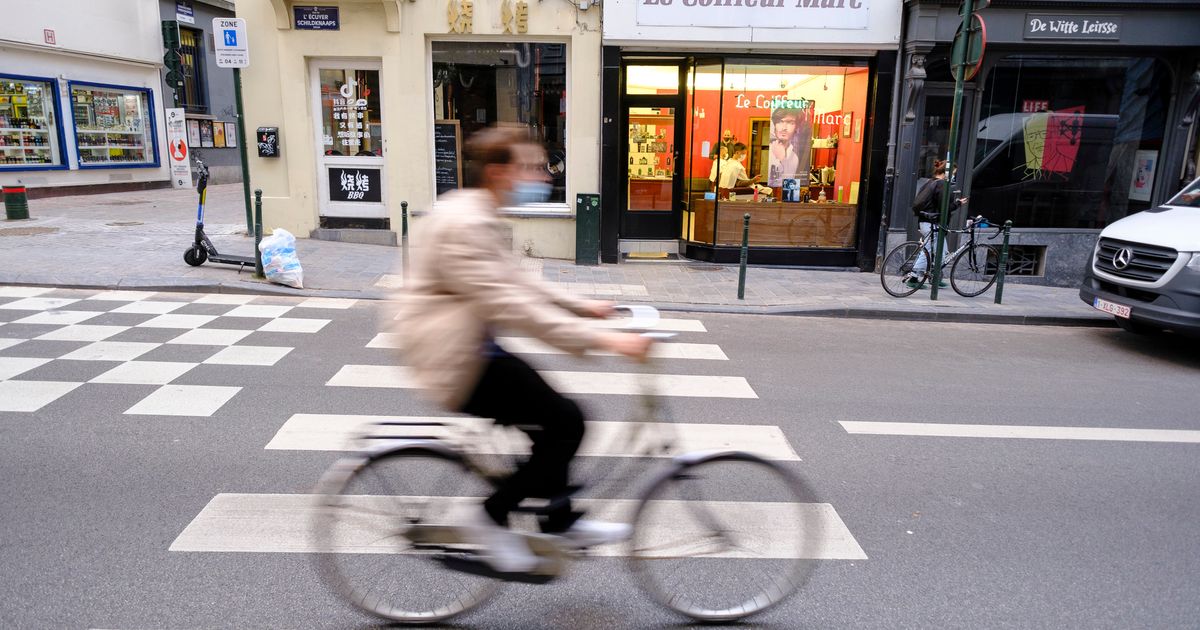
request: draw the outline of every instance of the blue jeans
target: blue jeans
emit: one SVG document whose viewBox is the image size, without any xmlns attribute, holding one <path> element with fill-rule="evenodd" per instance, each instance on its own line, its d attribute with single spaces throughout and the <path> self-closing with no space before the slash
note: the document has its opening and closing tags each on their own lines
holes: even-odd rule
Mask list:
<svg viewBox="0 0 1200 630">
<path fill-rule="evenodd" d="M 918 255 L 913 268 L 913 274 L 919 278 L 925 273 L 929 264 L 923 249 Z M 930 234 L 933 229 L 933 224 L 929 222 L 919 222 L 918 227 L 923 239 Z M 926 247 L 932 252 L 936 246 L 936 239 L 930 239 L 929 243 Z"/>
</svg>

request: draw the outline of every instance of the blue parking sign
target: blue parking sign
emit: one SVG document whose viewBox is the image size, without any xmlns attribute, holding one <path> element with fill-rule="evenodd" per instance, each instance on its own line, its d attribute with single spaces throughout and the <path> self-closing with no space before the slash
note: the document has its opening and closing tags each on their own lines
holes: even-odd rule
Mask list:
<svg viewBox="0 0 1200 630">
<path fill-rule="evenodd" d="M 226 46 L 237 46 L 237 34 L 236 30 L 223 30 L 224 42 Z"/>
</svg>

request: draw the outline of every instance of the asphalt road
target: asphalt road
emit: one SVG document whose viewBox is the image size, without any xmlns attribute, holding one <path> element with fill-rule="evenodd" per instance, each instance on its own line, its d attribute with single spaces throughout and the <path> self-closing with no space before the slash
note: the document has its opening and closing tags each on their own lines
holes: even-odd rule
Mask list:
<svg viewBox="0 0 1200 630">
<path fill-rule="evenodd" d="M 744 378 L 758 398 L 672 396 L 666 400 L 678 422 L 778 426 L 800 461 L 787 461 L 837 513 L 867 559 L 823 561 L 801 595 L 742 625 L 767 628 L 830 627 L 1194 627 L 1200 612 L 1200 512 L 1194 497 L 1200 481 L 1200 345 L 1170 337 L 1135 337 L 1118 330 L 674 313 L 668 317 L 700 320 L 707 332 L 682 332 L 674 342 L 716 344 L 729 360 L 662 360 L 663 373 Z M 42 312 L 0 307 L 0 395 L 23 400 L 33 381 L 83 383 L 33 411 L 0 411 L 0 628 L 354 628 L 374 625 L 323 588 L 306 553 L 170 551 L 171 547 L 216 495 L 307 493 L 340 452 L 264 448 L 294 414 L 430 415 L 440 413 L 407 389 L 326 386 L 347 365 L 384 365 L 395 361 L 388 350 L 367 347 L 378 331 L 379 302 L 334 309 L 292 308 L 284 318 L 330 320 L 315 333 L 264 331 L 262 317 L 224 316 L 232 306 L 196 303 L 192 297 L 151 296 L 144 301 L 188 301 L 174 312 L 216 317 L 198 327 L 253 331 L 234 344 L 292 349 L 270 366 L 205 363 L 220 346 L 169 342 L 186 330 L 140 326 L 149 315 L 112 312 L 120 303 L 86 299 L 58 310 L 105 311 L 85 324 L 129 327 L 111 340 L 156 345 L 136 361 L 155 361 L 149 381 L 181 364 L 197 364 L 169 382 L 187 388 L 241 388 L 206 416 L 132 412 L 163 385 L 143 382 L 95 383 L 123 362 L 61 359 L 93 342 L 34 338 L 60 326 L 16 321 Z M 648 628 L 684 624 L 639 594 L 620 559 L 597 558 L 575 564 L 566 578 L 545 586 L 509 585 L 491 601 L 454 623 L 467 628 Z M 1037 438 L 999 438 L 977 427 L 957 428 L 969 436 L 852 434 L 853 422 L 887 423 L 908 432 L 909 424 L 1056 427 Z M 638 372 L 613 357 L 583 362 L 563 356 L 537 355 L 529 359 L 546 371 Z M 579 394 L 592 420 L 624 422 L 634 406 L 630 395 Z M 300 299 L 259 297 L 253 304 L 295 307 Z M 756 488 L 734 486 L 729 497 L 755 501 Z M 40 297 L 82 298 L 90 292 L 55 291 Z M 616 498 L 635 498 L 637 485 L 618 489 Z M 1078 428 L 1166 430 L 1095 433 Z M 633 464 L 651 471 L 662 461 L 639 460 Z M 10 359 L 49 359 L 37 365 Z"/>
</svg>

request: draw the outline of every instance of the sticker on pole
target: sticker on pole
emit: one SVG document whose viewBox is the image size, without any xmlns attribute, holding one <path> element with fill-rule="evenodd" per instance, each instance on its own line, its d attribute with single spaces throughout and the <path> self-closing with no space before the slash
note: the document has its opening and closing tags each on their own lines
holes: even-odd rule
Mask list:
<svg viewBox="0 0 1200 630">
<path fill-rule="evenodd" d="M 245 19 L 239 18 L 219 18 L 213 18 L 213 28 L 216 62 L 218 67 L 229 68 L 243 68 L 249 66 L 249 55 Z"/>
<path fill-rule="evenodd" d="M 188 149 L 185 110 L 181 108 L 167 108 L 165 112 L 169 159 L 172 184 L 175 188 L 189 188 L 192 182 Z"/>
</svg>

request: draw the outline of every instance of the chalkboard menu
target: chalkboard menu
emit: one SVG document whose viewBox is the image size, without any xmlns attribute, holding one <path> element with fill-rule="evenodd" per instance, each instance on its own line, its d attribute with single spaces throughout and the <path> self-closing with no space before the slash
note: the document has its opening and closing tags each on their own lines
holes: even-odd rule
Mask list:
<svg viewBox="0 0 1200 630">
<path fill-rule="evenodd" d="M 448 191 L 457 189 L 462 187 L 461 131 L 458 120 L 441 120 L 435 122 L 435 168 L 436 190 L 438 195 Z"/>
</svg>

